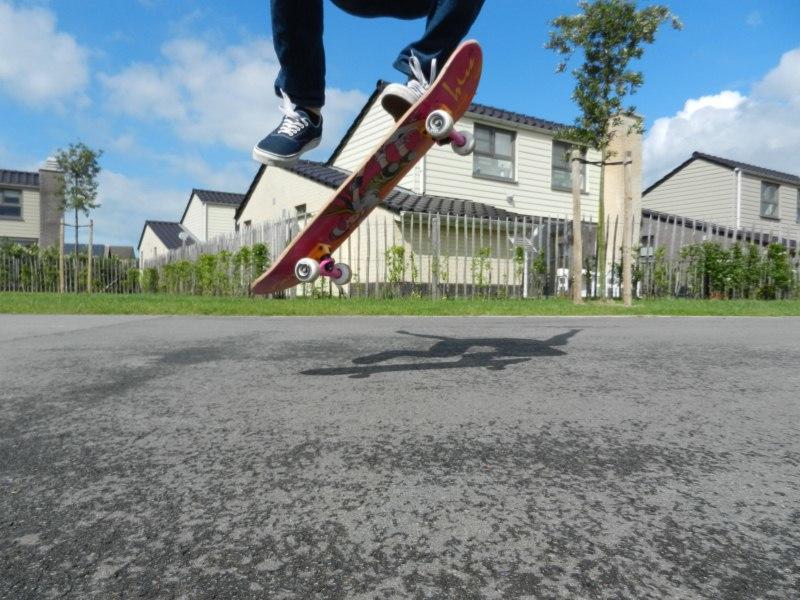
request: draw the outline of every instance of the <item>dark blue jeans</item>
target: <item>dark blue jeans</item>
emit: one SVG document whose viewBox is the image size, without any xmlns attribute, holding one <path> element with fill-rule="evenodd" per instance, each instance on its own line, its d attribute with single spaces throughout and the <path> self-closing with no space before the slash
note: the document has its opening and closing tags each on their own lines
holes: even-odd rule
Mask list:
<svg viewBox="0 0 800 600">
<path fill-rule="evenodd" d="M 325 100 L 325 57 L 323 45 L 323 0 L 271 0 L 271 12 L 274 45 L 281 68 L 275 84 L 276 93 L 283 89 L 295 104 L 307 107 L 322 107 Z M 403 49 L 394 64 L 395 68 L 411 77 L 408 60 L 412 53 L 419 59 L 425 72 L 429 73 L 431 62 L 436 59 L 438 67 L 442 66 L 469 31 L 485 0 L 331 0 L 347 13 L 364 17 L 393 17 L 404 19 L 427 17 L 426 29 L 422 38 Z"/>
</svg>

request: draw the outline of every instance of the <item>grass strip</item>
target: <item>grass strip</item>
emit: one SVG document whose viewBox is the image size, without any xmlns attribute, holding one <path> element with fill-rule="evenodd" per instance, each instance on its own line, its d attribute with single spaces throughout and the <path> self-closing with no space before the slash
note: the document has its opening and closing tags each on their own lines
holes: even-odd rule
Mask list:
<svg viewBox="0 0 800 600">
<path fill-rule="evenodd" d="M 671 299 L 638 301 L 628 310 L 618 301 L 589 301 L 579 306 L 566 299 L 523 300 L 519 299 L 451 299 L 443 300 L 403 298 L 397 299 L 344 298 L 322 299 L 301 298 L 288 300 L 258 298 L 241 298 L 148 294 L 126 295 L 94 294 L 0 293 L 0 314 L 90 314 L 113 315 L 204 315 L 227 316 L 319 316 L 340 315 L 501 316 L 594 316 L 607 315 L 702 316 L 800 316 L 800 300 L 767 301 L 751 300 L 699 300 Z"/>
</svg>

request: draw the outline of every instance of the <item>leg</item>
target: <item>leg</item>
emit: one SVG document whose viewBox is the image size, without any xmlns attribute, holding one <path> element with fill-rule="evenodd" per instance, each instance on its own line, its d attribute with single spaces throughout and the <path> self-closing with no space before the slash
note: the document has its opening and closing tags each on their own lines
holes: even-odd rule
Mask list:
<svg viewBox="0 0 800 600">
<path fill-rule="evenodd" d="M 293 103 L 303 107 L 316 108 L 323 106 L 325 99 L 325 56 L 323 44 L 323 13 L 322 0 L 271 0 L 271 14 L 274 46 L 281 68 L 275 84 L 276 94 L 280 95 L 280 89 L 284 90 Z"/>
<path fill-rule="evenodd" d="M 426 75 L 430 74 L 432 61 L 436 59 L 438 68 L 442 67 L 458 45 L 466 36 L 479 13 L 485 0 L 428 0 L 428 9 L 426 31 L 422 38 L 406 47 L 400 54 L 394 64 L 396 68 L 410 77 L 414 76 L 408 65 L 408 60 L 412 55 L 418 58 Z"/>
<path fill-rule="evenodd" d="M 408 65 L 408 60 L 413 53 L 420 61 L 424 71 L 429 74 L 432 61 L 437 59 L 437 65 L 442 66 L 466 35 L 479 13 L 485 0 L 331 0 L 341 9 L 353 15 L 365 17 L 391 17 L 405 19 L 427 18 L 426 32 L 420 40 L 411 44 L 402 51 L 394 65 L 399 70 L 410 77 L 414 76 Z"/>
</svg>

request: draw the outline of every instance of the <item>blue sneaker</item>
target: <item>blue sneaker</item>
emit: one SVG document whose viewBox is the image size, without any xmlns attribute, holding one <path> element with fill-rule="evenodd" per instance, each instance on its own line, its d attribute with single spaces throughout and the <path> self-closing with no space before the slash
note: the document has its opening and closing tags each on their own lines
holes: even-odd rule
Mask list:
<svg viewBox="0 0 800 600">
<path fill-rule="evenodd" d="M 322 117 L 295 106 L 283 91 L 283 104 L 280 108 L 284 115 L 283 119 L 278 127 L 254 147 L 252 156 L 255 160 L 264 164 L 287 164 L 295 162 L 303 153 L 317 147 L 320 143 L 322 134 Z"/>
</svg>

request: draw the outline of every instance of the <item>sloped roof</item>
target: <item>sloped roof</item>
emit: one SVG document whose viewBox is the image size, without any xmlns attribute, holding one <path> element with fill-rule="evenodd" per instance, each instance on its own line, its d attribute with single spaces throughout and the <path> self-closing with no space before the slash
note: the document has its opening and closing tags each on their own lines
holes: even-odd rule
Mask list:
<svg viewBox="0 0 800 600">
<path fill-rule="evenodd" d="M 532 116 L 502 109 L 482 104 L 472 103 L 466 114 L 476 117 L 485 117 L 505 121 L 512 125 L 521 125 L 533 127 L 554 133 L 570 126 Z M 333 164 L 340 153 L 349 141 L 374 103 L 381 95 L 388 82 L 378 79 L 375 89 L 366 102 L 329 158 L 327 164 Z"/>
<path fill-rule="evenodd" d="M 645 195 L 669 179 L 696 160 L 702 160 L 733 170 L 737 168 L 748 174 L 761 178 L 788 184 L 800 186 L 800 176 L 769 169 L 762 167 L 697 151 L 695 151 L 690 158 L 679 165 L 674 169 L 645 189 L 642 194 Z"/>
<path fill-rule="evenodd" d="M 38 188 L 40 184 L 39 181 L 39 174 L 32 172 L 26 172 L 0 169 L 0 184 L 11 185 L 25 187 L 31 187 Z"/>
<path fill-rule="evenodd" d="M 181 247 L 183 243 L 178 235 L 182 232 L 186 232 L 188 236 L 186 240 L 186 245 L 190 245 L 195 243 L 195 239 L 190 232 L 179 223 L 175 222 L 158 221 L 146 220 L 139 240 L 138 247 L 141 248 L 142 238 L 148 226 L 164 245 L 169 249 L 176 249 Z"/>
<path fill-rule="evenodd" d="M 195 195 L 204 203 L 230 206 L 236 208 L 238 213 L 238 208 L 242 203 L 246 196 L 242 194 L 207 190 L 196 189 L 192 189 L 184 211 L 179 222 L 182 223 L 187 213 L 193 199 Z"/>
<path fill-rule="evenodd" d="M 233 193 L 198 189 L 194 189 L 192 194 L 196 194 L 203 202 L 207 203 L 228 205 L 238 207 L 244 198 L 244 194 Z"/>
<path fill-rule="evenodd" d="M 515 213 L 490 205 L 457 198 L 416 194 L 396 187 L 383 202 L 382 206 L 394 212 L 438 213 L 443 215 L 464 216 L 472 218 L 524 218 L 523 215 Z M 343 170 L 332 167 L 327 164 L 304 160 L 299 160 L 295 164 L 281 168 L 326 186 L 332 189 L 337 189 L 350 174 Z"/>
</svg>

